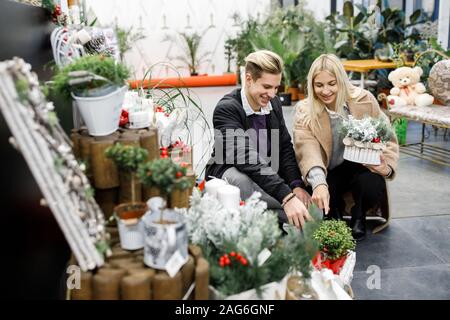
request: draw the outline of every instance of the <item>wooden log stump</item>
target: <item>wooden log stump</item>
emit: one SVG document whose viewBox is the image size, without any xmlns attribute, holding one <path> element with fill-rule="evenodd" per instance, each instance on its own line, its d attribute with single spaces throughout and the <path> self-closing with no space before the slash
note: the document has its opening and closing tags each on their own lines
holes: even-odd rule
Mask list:
<svg viewBox="0 0 450 320">
<path fill-rule="evenodd" d="M 159 147 L 157 131 L 158 130 L 154 128 L 150 128 L 147 132 L 147 130 L 143 130 L 139 132 L 140 138 L 140 146 L 148 151 L 147 161 L 148 161 L 159 158 L 160 154 Z"/>
<path fill-rule="evenodd" d="M 189 252 L 194 258 L 197 265 L 199 259 L 203 257 L 202 251 L 200 247 L 196 245 L 192 244 L 191 243 L 188 247 Z"/>
<path fill-rule="evenodd" d="M 97 274 L 93 278 L 93 300 L 116 300 L 120 299 L 120 287 L 121 281 L 126 272 L 125 270 L 115 269 L 111 269 L 101 268 Z"/>
<path fill-rule="evenodd" d="M 114 140 L 105 140 L 97 141 L 95 140 L 91 142 L 91 148 L 90 152 L 91 156 L 91 163 L 94 185 L 97 189 L 109 189 L 114 188 L 119 186 L 119 180 L 118 171 L 117 167 L 112 159 L 107 158 L 105 154 L 106 149 L 114 145 Z"/>
<path fill-rule="evenodd" d="M 72 143 L 72 149 L 75 156 L 78 160 L 81 157 L 80 152 L 80 135 L 76 129 L 72 129 L 70 136 Z"/>
<path fill-rule="evenodd" d="M 81 135 L 79 140 L 80 146 L 80 157 L 81 161 L 85 164 L 86 168 L 85 172 L 86 176 L 90 179 L 92 179 L 91 158 L 91 148 L 90 146 L 94 138 L 89 136 L 83 135 Z"/>
<path fill-rule="evenodd" d="M 194 258 L 190 255 L 189 255 L 187 263 L 181 268 L 182 279 L 183 283 L 183 287 L 182 291 L 183 295 L 185 295 L 195 279 L 195 262 Z"/>
<path fill-rule="evenodd" d="M 147 300 L 151 299 L 151 278 L 147 275 L 143 273 L 138 273 L 140 274 L 135 274 L 126 276 L 122 279 L 121 284 L 121 295 L 123 300 Z"/>
<path fill-rule="evenodd" d="M 156 274 L 153 279 L 153 296 L 154 300 L 180 300 L 182 297 L 182 275 L 180 271 L 172 278 L 165 272 L 160 271 Z"/>
<path fill-rule="evenodd" d="M 117 188 L 113 188 L 111 189 L 97 189 L 96 188 L 94 197 L 104 214 L 106 220 L 110 218 L 114 212 L 114 208 L 118 205 L 118 197 L 119 189 Z"/>
<path fill-rule="evenodd" d="M 72 289 L 71 292 L 71 299 L 74 300 L 91 300 L 93 297 L 92 286 L 93 276 L 91 272 L 81 272 L 80 279 L 80 288 L 78 289 Z"/>
<path fill-rule="evenodd" d="M 207 260 L 203 258 L 198 258 L 195 273 L 195 280 L 196 284 L 195 291 L 195 300 L 209 300 L 209 264 Z"/>
</svg>

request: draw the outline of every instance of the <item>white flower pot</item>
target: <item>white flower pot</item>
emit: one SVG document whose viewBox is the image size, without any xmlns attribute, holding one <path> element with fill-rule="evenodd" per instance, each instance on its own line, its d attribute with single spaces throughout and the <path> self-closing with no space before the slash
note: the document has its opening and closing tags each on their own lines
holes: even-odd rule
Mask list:
<svg viewBox="0 0 450 320">
<path fill-rule="evenodd" d="M 367 148 L 362 148 L 352 145 L 354 146 L 345 146 L 343 158 L 349 161 L 365 164 L 372 165 L 380 165 L 380 156 L 383 150 L 378 150 Z"/>
<path fill-rule="evenodd" d="M 145 242 L 144 255 L 144 262 L 147 266 L 161 270 L 166 270 L 166 265 L 170 258 L 178 251 L 185 263 L 188 261 L 188 236 L 186 224 L 183 216 L 179 214 L 176 211 L 169 209 L 164 210 L 163 218 L 166 223 L 162 224 L 160 222 L 160 213 L 156 211 L 148 211 L 143 219 L 144 225 Z"/>
<path fill-rule="evenodd" d="M 108 135 L 114 132 L 118 129 L 120 116 L 125 94 L 127 90 L 127 86 L 124 86 L 104 96 L 96 97 L 81 97 L 77 96 L 72 93 L 72 96 L 75 101 L 83 119 L 88 129 L 90 135 L 95 136 L 103 136 Z"/>
<path fill-rule="evenodd" d="M 126 250 L 136 250 L 140 249 L 144 247 L 144 226 L 142 221 L 142 217 L 146 211 L 147 207 L 145 203 L 126 203 L 115 207 L 114 212 L 117 222 L 120 240 L 121 247 Z"/>
</svg>

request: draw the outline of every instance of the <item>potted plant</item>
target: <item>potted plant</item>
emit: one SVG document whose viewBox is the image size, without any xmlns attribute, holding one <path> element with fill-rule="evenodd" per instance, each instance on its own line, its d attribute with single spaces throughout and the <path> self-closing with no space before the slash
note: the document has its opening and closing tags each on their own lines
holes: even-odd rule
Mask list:
<svg viewBox="0 0 450 320">
<path fill-rule="evenodd" d="M 187 250 L 188 246 L 187 231 L 184 217 L 172 209 L 165 209 L 165 200 L 159 197 L 155 197 L 148 200 L 150 211 L 143 217 L 145 237 L 144 264 L 157 269 L 167 269 L 167 264 L 171 258 L 180 260 L 186 262 L 188 258 Z M 156 159 L 139 166 L 138 175 L 143 184 L 150 187 L 157 187 L 164 198 L 169 199 L 176 190 L 185 190 L 192 187 L 192 183 L 186 175 L 186 169 L 175 163 L 170 159 L 166 158 L 164 159 Z"/>
<path fill-rule="evenodd" d="M 332 270 L 334 274 L 339 274 L 340 271 L 345 262 L 350 251 L 355 250 L 355 241 L 352 235 L 351 230 L 344 221 L 336 220 L 325 220 L 320 223 L 319 229 L 315 230 L 312 237 L 318 242 L 319 248 L 319 253 L 313 258 L 313 264 L 315 267 L 320 269 L 324 267 Z"/>
<path fill-rule="evenodd" d="M 147 209 L 146 203 L 140 202 L 141 196 L 141 187 L 136 178 L 136 173 L 139 164 L 143 163 L 147 159 L 148 151 L 142 148 L 118 143 L 109 148 L 105 152 L 106 156 L 114 161 L 119 169 L 120 188 L 121 198 L 124 203 L 122 203 L 114 208 L 114 212 L 117 220 L 122 248 L 129 250 L 135 250 L 144 247 L 143 228 L 141 219 Z M 129 191 L 131 191 L 131 197 L 129 197 Z"/>
<path fill-rule="evenodd" d="M 348 119 L 344 119 L 341 131 L 344 136 L 343 142 L 345 146 L 344 153 L 344 159 L 354 162 L 373 165 L 380 165 L 380 156 L 382 152 L 386 147 L 386 143 L 391 139 L 393 132 L 389 123 L 383 117 L 377 118 L 365 117 L 362 119 L 357 119 L 349 115 Z"/>
<path fill-rule="evenodd" d="M 187 67 L 189 71 L 191 76 L 197 76 L 199 67 L 202 63 L 210 61 L 209 58 L 212 52 L 208 51 L 201 54 L 200 49 L 201 42 L 205 34 L 208 30 L 200 34 L 195 32 L 194 33 L 180 32 L 177 35 L 177 37 L 172 37 L 168 36 L 162 41 L 171 41 L 175 43 L 183 51 L 183 55 L 176 56 L 173 59 L 177 60 L 183 63 L 183 65 Z"/>
<path fill-rule="evenodd" d="M 116 62 L 112 57 L 108 57 L 101 55 L 83 56 L 61 69 L 59 69 L 53 79 L 51 87 L 53 92 L 57 95 L 61 95 L 69 100 L 71 96 L 75 100 L 78 108 L 90 134 L 94 136 L 101 136 L 110 134 L 114 132 L 118 129 L 122 104 L 127 87 L 125 82 L 129 75 L 129 71 L 125 65 Z"/>
</svg>

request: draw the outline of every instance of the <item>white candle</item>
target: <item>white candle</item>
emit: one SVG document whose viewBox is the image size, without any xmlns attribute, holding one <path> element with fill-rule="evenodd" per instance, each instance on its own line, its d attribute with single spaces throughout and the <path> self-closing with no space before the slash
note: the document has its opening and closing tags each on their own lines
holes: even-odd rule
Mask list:
<svg viewBox="0 0 450 320">
<path fill-rule="evenodd" d="M 215 178 L 211 180 L 210 180 L 205 183 L 205 192 L 212 196 L 217 197 L 217 191 L 222 187 L 226 185 L 226 183 L 224 180 Z"/>
<path fill-rule="evenodd" d="M 217 190 L 217 195 L 218 199 L 225 208 L 230 209 L 238 210 L 240 205 L 240 189 L 237 187 L 230 185 L 226 185 L 221 187 Z"/>
</svg>

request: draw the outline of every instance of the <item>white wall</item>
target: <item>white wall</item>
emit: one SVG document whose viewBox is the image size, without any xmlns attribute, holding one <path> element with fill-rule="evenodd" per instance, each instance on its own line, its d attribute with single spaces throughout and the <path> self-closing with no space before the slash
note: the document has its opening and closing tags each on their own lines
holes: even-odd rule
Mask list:
<svg viewBox="0 0 450 320">
<path fill-rule="evenodd" d="M 216 26 L 208 30 L 202 43 L 201 52 L 212 51 L 212 57 L 211 62 L 204 63 L 200 69 L 200 73 L 221 74 L 226 71 L 226 63 L 224 55 L 224 42 L 228 37 L 233 35 L 239 30 L 239 26 L 234 24 L 232 14 L 238 12 L 242 18 L 253 17 L 261 17 L 269 10 L 270 0 L 229 0 L 225 1 L 215 0 L 158 0 L 154 1 L 136 0 L 86 0 L 87 9 L 92 8 L 98 18 L 99 23 L 104 25 L 114 23 L 116 18 L 119 26 L 127 28 L 131 26 L 140 27 L 148 37 L 138 42 L 133 49 L 125 57 L 126 61 L 134 67 L 137 79 L 143 76 L 143 71 L 153 64 L 162 61 L 168 61 L 170 57 L 181 55 L 179 48 L 167 42 L 161 42 L 166 34 L 176 34 L 176 32 L 202 32 L 212 25 Z M 175 74 L 165 68 L 159 68 L 153 76 L 158 77 Z M 182 75 L 188 75 L 188 69 L 181 70 Z M 189 24 L 191 28 L 187 28 L 189 16 Z M 173 61 L 177 65 L 181 64 Z"/>
</svg>

